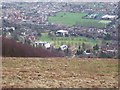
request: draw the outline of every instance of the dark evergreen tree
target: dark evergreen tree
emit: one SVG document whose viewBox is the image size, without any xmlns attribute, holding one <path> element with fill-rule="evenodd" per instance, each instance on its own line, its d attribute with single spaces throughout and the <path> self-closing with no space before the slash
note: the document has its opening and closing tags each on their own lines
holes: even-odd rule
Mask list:
<svg viewBox="0 0 120 90">
<path fill-rule="evenodd" d="M 82 49 L 85 50 L 85 43 L 82 43 Z"/>
<path fill-rule="evenodd" d="M 93 45 L 93 50 L 99 50 L 99 47 L 97 43 L 94 47 Z"/>
<path fill-rule="evenodd" d="M 107 35 L 103 38 L 106 40 L 111 40 L 112 38 L 113 37 L 109 34 L 105 34 Z"/>
</svg>

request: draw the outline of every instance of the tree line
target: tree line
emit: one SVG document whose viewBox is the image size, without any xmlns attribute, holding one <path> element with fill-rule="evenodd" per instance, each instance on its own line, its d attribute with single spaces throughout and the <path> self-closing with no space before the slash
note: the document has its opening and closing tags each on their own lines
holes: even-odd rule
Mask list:
<svg viewBox="0 0 120 90">
<path fill-rule="evenodd" d="M 51 52 L 41 47 L 36 47 L 36 48 L 29 45 L 24 44 L 16 42 L 16 41 L 12 39 L 8 39 L 4 37 L 0 37 L 2 38 L 2 56 L 7 57 L 62 57 L 63 55 L 59 53 L 57 53 Z"/>
</svg>

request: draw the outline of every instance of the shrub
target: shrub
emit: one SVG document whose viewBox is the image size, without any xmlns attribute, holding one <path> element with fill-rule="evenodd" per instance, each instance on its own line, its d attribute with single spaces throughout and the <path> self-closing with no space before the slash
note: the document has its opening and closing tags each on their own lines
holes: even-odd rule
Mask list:
<svg viewBox="0 0 120 90">
<path fill-rule="evenodd" d="M 38 47 L 36 48 L 29 45 L 21 44 L 22 43 L 17 43 L 15 40 L 11 39 L 7 39 L 3 37 L 2 38 L 2 56 L 9 57 L 62 57 L 63 55 L 59 53 L 57 53 L 51 52 L 47 50 L 42 48 L 43 47 Z"/>
</svg>

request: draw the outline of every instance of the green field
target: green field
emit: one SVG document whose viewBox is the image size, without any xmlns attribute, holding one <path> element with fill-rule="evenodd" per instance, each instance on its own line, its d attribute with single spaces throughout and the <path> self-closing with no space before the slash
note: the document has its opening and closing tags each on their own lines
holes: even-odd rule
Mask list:
<svg viewBox="0 0 120 90">
<path fill-rule="evenodd" d="M 50 36 L 49 37 L 47 33 L 41 33 L 42 36 L 38 39 L 41 41 L 45 41 L 48 42 L 57 47 L 61 46 L 63 44 L 75 46 L 78 46 L 83 43 L 88 44 L 92 46 L 98 43 L 100 43 L 100 40 L 94 39 L 96 40 L 88 38 L 80 36 L 78 37 L 54 37 L 53 40 Z"/>
<path fill-rule="evenodd" d="M 88 14 L 84 13 L 78 13 L 64 12 L 60 12 L 58 13 L 54 16 L 50 16 L 48 19 L 49 22 L 51 23 L 55 23 L 65 25 L 71 26 L 75 25 L 79 25 L 87 27 L 94 27 L 101 28 L 105 28 L 106 26 L 110 21 L 108 20 L 104 20 L 100 21 L 102 20 L 88 19 L 83 19 L 82 17 Z"/>
</svg>

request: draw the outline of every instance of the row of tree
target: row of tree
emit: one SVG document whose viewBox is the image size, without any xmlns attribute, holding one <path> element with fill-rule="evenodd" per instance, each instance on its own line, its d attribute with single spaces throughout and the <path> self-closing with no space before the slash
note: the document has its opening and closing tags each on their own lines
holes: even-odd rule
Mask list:
<svg viewBox="0 0 120 90">
<path fill-rule="evenodd" d="M 83 43 L 81 48 L 81 46 L 79 46 L 77 51 L 76 54 L 76 55 L 80 55 L 83 54 L 84 51 L 88 52 L 86 53 L 91 53 L 91 50 L 90 49 L 86 49 L 85 44 L 86 43 Z M 92 53 L 94 50 L 94 53 L 99 50 L 99 48 L 98 44 L 94 45 L 93 48 Z"/>
</svg>

